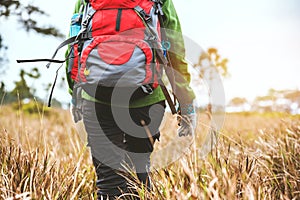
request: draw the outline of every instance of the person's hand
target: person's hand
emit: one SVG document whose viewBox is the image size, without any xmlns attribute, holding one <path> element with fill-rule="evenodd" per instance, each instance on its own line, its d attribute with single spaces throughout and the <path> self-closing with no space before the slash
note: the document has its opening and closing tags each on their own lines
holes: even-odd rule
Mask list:
<svg viewBox="0 0 300 200">
<path fill-rule="evenodd" d="M 189 136 L 189 135 L 193 136 L 195 131 L 197 121 L 196 119 L 197 117 L 194 104 L 192 103 L 190 104 L 185 104 L 181 106 L 181 114 L 182 115 L 178 116 L 178 125 L 180 126 L 178 130 L 178 136 L 180 137 L 185 136 Z"/>
<path fill-rule="evenodd" d="M 74 102 L 72 99 L 71 107 L 71 111 L 74 122 L 76 123 L 81 120 L 82 120 L 82 112 L 81 105 L 77 105 L 76 103 L 76 106 Z"/>
</svg>

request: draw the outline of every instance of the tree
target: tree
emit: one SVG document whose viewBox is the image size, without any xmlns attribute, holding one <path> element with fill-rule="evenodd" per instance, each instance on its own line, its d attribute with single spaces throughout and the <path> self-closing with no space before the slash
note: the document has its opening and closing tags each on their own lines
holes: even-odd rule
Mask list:
<svg viewBox="0 0 300 200">
<path fill-rule="evenodd" d="M 0 104 L 1 106 L 5 93 L 5 84 L 2 82 L 0 82 Z"/>
<path fill-rule="evenodd" d="M 5 64 L 8 60 L 4 57 L 6 57 L 5 54 L 8 47 L 5 45 L 4 46 L 3 40 L 1 34 L 0 36 L 0 66 L 2 66 L 5 65 Z M 1 67 L 0 68 L 0 74 L 2 74 L 2 72 Z"/>
<path fill-rule="evenodd" d="M 288 99 L 289 99 L 294 102 L 298 103 L 300 106 L 300 92 L 299 90 L 296 90 L 288 92 L 283 96 Z"/>
<path fill-rule="evenodd" d="M 25 81 L 25 76 L 27 76 L 31 78 L 38 79 L 40 76 L 40 74 L 37 68 L 33 68 L 29 73 L 24 71 L 23 68 L 20 72 L 20 76 L 21 80 L 16 82 L 15 83 L 15 87 L 10 93 L 15 99 L 19 99 L 21 100 L 27 98 L 33 98 L 34 96 L 35 91 L 31 89 L 30 88 L 27 84 L 26 79 Z"/>
<path fill-rule="evenodd" d="M 23 29 L 28 32 L 33 31 L 39 34 L 47 35 L 57 37 L 63 38 L 64 36 L 58 29 L 53 26 L 49 25 L 39 25 L 35 18 L 37 18 L 44 15 L 47 16 L 47 13 L 43 11 L 37 7 L 31 4 L 26 5 L 19 0 L 1 0 L 0 3 L 0 17 L 5 19 L 8 20 L 8 19 L 13 17 L 17 17 L 18 22 L 22 25 Z M 5 38 L 0 34 L 0 72 L 4 65 L 4 63 L 8 62 L 8 61 L 5 55 L 5 50 L 10 47 L 4 45 L 4 42 Z"/>
<path fill-rule="evenodd" d="M 13 17 L 16 17 L 19 24 L 21 24 L 24 30 L 28 32 L 33 31 L 39 34 L 46 35 L 63 38 L 64 36 L 58 29 L 51 25 L 40 25 L 36 20 L 40 16 L 47 16 L 48 14 L 36 6 L 32 4 L 26 4 L 22 2 L 24 1 L 18 0 L 0 0 L 0 17 L 7 20 Z M 17 97 L 18 92 L 22 92 L 22 98 L 31 98 L 34 92 L 28 86 L 24 77 L 27 75 L 28 77 L 36 79 L 40 77 L 39 71 L 35 68 L 29 73 L 28 73 L 23 70 L 20 71 L 20 81 L 15 82 L 15 87 L 11 94 L 7 94 L 7 99 L 10 101 Z M 6 51 L 9 47 L 4 42 L 6 36 L 2 36 L 0 32 L 0 74 L 3 74 L 1 69 L 6 69 L 9 67 L 5 65 L 9 62 L 6 55 Z M 5 84 L 2 82 L 0 82 L 1 88 L 1 93 L 5 94 Z"/>
<path fill-rule="evenodd" d="M 225 77 L 229 76 L 228 69 L 228 65 L 227 67 L 228 59 L 226 58 L 221 58 L 221 57 L 216 48 L 210 48 L 205 52 L 201 53 L 200 57 L 199 55 L 198 63 L 194 64 L 194 68 L 198 69 L 198 74 L 200 79 L 204 79 L 205 80 L 208 87 L 208 93 L 209 97 L 211 97 L 213 88 L 215 83 L 219 81 L 216 80 L 220 80 L 220 76 Z M 212 105 L 211 98 L 209 98 L 209 102 L 207 107 L 208 113 L 212 114 L 211 113 Z M 215 107 L 216 109 L 216 104 Z"/>
<path fill-rule="evenodd" d="M 202 66 L 200 74 L 200 77 L 204 77 L 206 73 L 213 73 L 215 69 L 216 70 L 224 77 L 226 77 L 229 75 L 228 70 L 228 65 L 227 67 L 228 59 L 226 58 L 221 58 L 221 57 L 216 48 L 208 48 L 207 52 L 202 53 L 199 57 L 198 63 L 194 66 Z M 211 78 L 213 77 L 211 76 L 210 76 Z"/>
<path fill-rule="evenodd" d="M 208 87 L 208 94 L 211 98 L 214 81 L 219 80 L 220 78 L 220 74 L 223 78 L 229 76 L 227 62 L 228 64 L 228 59 L 226 58 L 221 58 L 221 57 L 216 48 L 208 48 L 207 52 L 203 52 L 199 57 L 198 63 L 195 64 L 194 67 L 199 69 L 199 75 L 198 73 L 200 79 L 204 79 L 207 83 Z M 208 108 L 212 108 L 211 102 L 209 102 L 208 107 Z"/>
<path fill-rule="evenodd" d="M 240 106 L 245 104 L 248 103 L 247 99 L 246 98 L 236 97 L 232 99 L 231 99 L 229 103 L 229 105 L 236 106 Z"/>
<path fill-rule="evenodd" d="M 45 35 L 49 35 L 57 37 L 64 37 L 64 35 L 54 27 L 50 25 L 44 26 L 40 26 L 37 21 L 32 17 L 35 15 L 46 15 L 48 14 L 41 10 L 37 7 L 33 5 L 27 4 L 29 5 L 25 5 L 18 0 L 2 0 L 0 3 L 0 17 L 5 17 L 6 19 L 10 17 L 15 16 L 18 18 L 18 21 L 23 27 L 26 31 L 30 31 L 32 30 L 38 33 Z"/>
</svg>

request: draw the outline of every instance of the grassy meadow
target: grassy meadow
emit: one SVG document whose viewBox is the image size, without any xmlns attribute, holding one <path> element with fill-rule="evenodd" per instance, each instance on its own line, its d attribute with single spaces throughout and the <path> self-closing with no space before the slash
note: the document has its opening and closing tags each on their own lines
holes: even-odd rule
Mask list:
<svg viewBox="0 0 300 200">
<path fill-rule="evenodd" d="M 177 199 L 181 200 L 194 199 L 300 199 L 300 117 L 282 113 L 250 113 L 226 114 L 223 127 L 218 132 L 218 140 L 211 152 L 205 148 L 205 138 L 211 134 L 208 115 L 201 113 L 198 121 L 197 134 L 193 142 L 190 138 L 176 138 L 176 121 L 170 114 L 166 114 L 161 130 L 160 142 L 156 143 L 152 159 L 153 163 L 152 177 L 153 185 L 152 191 L 147 191 L 138 182 L 134 176 L 128 177 L 132 188 L 138 190 L 138 196 L 142 199 Z M 0 109 L 0 198 L 9 200 L 24 199 L 95 199 L 95 173 L 89 155 L 89 151 L 79 136 L 70 116 L 69 111 L 51 108 L 49 111 L 42 108 L 37 112 L 30 113 L 26 110 L 2 105 Z M 130 194 L 125 194 L 119 199 L 130 198 Z"/>
</svg>

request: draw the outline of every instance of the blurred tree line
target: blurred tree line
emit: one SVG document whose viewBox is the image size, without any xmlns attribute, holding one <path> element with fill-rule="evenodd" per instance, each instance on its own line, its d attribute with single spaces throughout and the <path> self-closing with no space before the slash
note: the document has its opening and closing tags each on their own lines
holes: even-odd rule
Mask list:
<svg viewBox="0 0 300 200">
<path fill-rule="evenodd" d="M 278 90 L 271 88 L 267 93 L 267 94 L 262 96 L 258 96 L 251 102 L 249 101 L 245 98 L 240 97 L 236 97 L 230 100 L 227 106 L 233 108 L 237 108 L 232 110 L 234 111 L 239 111 L 243 112 L 244 111 L 267 112 L 284 112 L 294 114 L 300 114 L 300 90 L 296 89 L 292 90 L 289 89 L 285 90 Z"/>
<path fill-rule="evenodd" d="M 26 32 L 32 31 L 38 34 L 46 35 L 51 36 L 63 38 L 64 36 L 58 29 L 51 25 L 40 25 L 37 20 L 39 16 L 45 16 L 49 15 L 38 7 L 32 4 L 28 4 L 22 3 L 25 1 L 13 0 L 0 0 L 0 18 L 4 20 L 8 20 L 13 17 L 17 19 L 17 21 Z M 26 71 L 24 69 L 20 69 L 20 73 L 19 74 L 20 80 L 15 82 L 15 86 L 13 90 L 9 92 L 6 89 L 4 81 L 0 81 L 0 95 L 1 105 L 3 102 L 8 103 L 25 99 L 30 99 L 34 98 L 35 88 L 29 87 L 26 81 L 26 77 L 29 78 L 36 79 L 40 78 L 40 73 L 37 67 Z M 8 70 L 8 63 L 9 61 L 7 57 L 6 52 L 10 45 L 5 43 L 5 36 L 0 33 L 0 74 L 5 74 L 4 69 Z"/>
</svg>

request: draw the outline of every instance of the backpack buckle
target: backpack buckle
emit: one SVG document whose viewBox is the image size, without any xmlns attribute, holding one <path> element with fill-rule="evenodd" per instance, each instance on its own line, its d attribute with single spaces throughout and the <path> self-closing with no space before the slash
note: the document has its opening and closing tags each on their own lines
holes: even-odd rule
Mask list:
<svg viewBox="0 0 300 200">
<path fill-rule="evenodd" d="M 152 94 L 153 92 L 153 88 L 149 85 L 151 84 L 146 84 L 148 85 L 142 85 L 141 88 L 144 93 L 148 94 Z"/>
<path fill-rule="evenodd" d="M 148 23 L 151 22 L 151 16 L 146 13 L 144 9 L 139 6 L 136 6 L 134 9 L 135 11 L 139 13 L 139 14 L 144 20 L 144 21 Z"/>
<path fill-rule="evenodd" d="M 145 13 L 145 14 L 144 18 L 147 23 L 151 22 L 151 16 Z"/>
<path fill-rule="evenodd" d="M 162 10 L 162 6 L 163 4 L 162 0 L 152 0 L 152 3 L 153 1 L 156 6 L 156 13 L 159 13 L 162 17 L 164 15 Z"/>
</svg>

